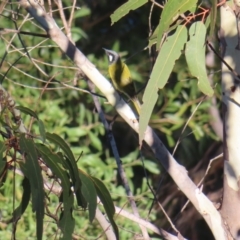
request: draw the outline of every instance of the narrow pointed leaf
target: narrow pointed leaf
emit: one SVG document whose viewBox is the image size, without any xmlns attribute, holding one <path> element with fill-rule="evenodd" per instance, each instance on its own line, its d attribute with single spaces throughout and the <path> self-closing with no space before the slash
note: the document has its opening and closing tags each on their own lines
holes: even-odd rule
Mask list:
<svg viewBox="0 0 240 240">
<path fill-rule="evenodd" d="M 111 16 L 111 23 L 112 25 L 124 16 L 128 14 L 130 10 L 135 10 L 140 7 L 144 5 L 144 4 L 148 2 L 147 0 L 129 0 L 124 4 L 119 7 Z"/>
<path fill-rule="evenodd" d="M 186 50 L 185 54 L 187 63 L 191 74 L 198 79 L 198 84 L 200 91 L 209 96 L 213 96 L 213 90 L 208 79 L 205 62 L 205 46 L 206 28 L 204 24 L 200 21 L 193 23 L 189 30 L 189 34 L 190 38 L 186 45 Z"/>
<path fill-rule="evenodd" d="M 13 215 L 13 222 L 15 222 L 19 220 L 25 211 L 29 203 L 31 194 L 31 188 L 30 184 L 29 179 L 25 177 L 22 182 L 23 189 L 23 193 L 20 205 L 14 210 Z"/>
<path fill-rule="evenodd" d="M 12 218 L 8 221 L 13 223 L 13 233 L 14 239 L 16 235 L 17 225 L 18 222 L 25 211 L 30 201 L 31 191 L 30 183 L 28 179 L 25 177 L 22 182 L 23 190 L 22 199 L 20 205 L 14 210 Z"/>
<path fill-rule="evenodd" d="M 64 166 L 63 159 L 58 156 L 58 155 L 54 153 L 44 145 L 42 144 L 36 144 L 37 149 L 47 165 L 51 170 L 56 177 L 60 179 L 61 184 L 63 191 L 63 197 L 64 209 L 70 208 L 70 210 L 73 206 L 73 200 L 72 196 L 70 179 L 67 170 Z"/>
<path fill-rule="evenodd" d="M 64 152 L 70 160 L 71 161 L 75 163 L 75 159 L 73 154 L 67 143 L 58 135 L 53 133 L 53 134 L 47 132 L 46 135 L 47 139 L 49 140 L 60 147 Z"/>
<path fill-rule="evenodd" d="M 78 169 L 77 164 L 76 164 L 74 156 L 70 148 L 66 142 L 59 136 L 56 134 L 46 133 L 46 138 L 61 148 L 69 160 L 70 165 L 70 169 L 71 169 L 73 176 L 72 174 L 73 179 L 71 180 L 75 181 L 77 177 L 77 175 L 79 181 L 78 181 L 75 183 L 79 186 L 75 186 L 80 188 L 80 184 L 81 185 L 79 176 L 78 176 Z"/>
<path fill-rule="evenodd" d="M 42 141 L 45 142 L 46 140 L 46 135 L 45 128 L 43 123 L 39 118 L 38 123 L 39 131 L 42 138 Z"/>
<path fill-rule="evenodd" d="M 168 32 L 168 29 L 171 24 L 175 21 L 176 17 L 177 17 L 181 14 L 187 11 L 189 11 L 192 13 L 196 11 L 197 4 L 197 0 L 170 0 L 165 3 L 161 16 L 161 18 L 158 32 L 157 39 L 157 48 L 159 49 L 160 44 L 164 33 Z"/>
<path fill-rule="evenodd" d="M 58 146 L 62 149 L 66 156 L 67 157 L 63 157 L 62 155 L 62 159 L 65 159 L 65 167 L 67 163 L 67 167 L 69 170 L 70 176 L 72 180 L 74 187 L 74 191 L 76 195 L 76 197 L 78 201 L 78 205 L 83 206 L 81 207 L 85 208 L 87 207 L 87 203 L 82 194 L 81 193 L 81 181 L 79 176 L 78 167 L 73 154 L 71 150 L 67 144 L 61 137 L 56 134 L 46 133 L 46 138 Z M 60 156 L 60 152 L 58 155 Z"/>
<path fill-rule="evenodd" d="M 97 193 L 100 199 L 103 204 L 104 208 L 106 212 L 110 222 L 113 228 L 117 239 L 119 239 L 119 233 L 118 228 L 115 222 L 113 217 L 115 213 L 115 208 L 113 202 L 111 198 L 111 196 L 104 184 L 98 179 L 94 177 L 92 177 L 93 182 L 95 186 Z"/>
<path fill-rule="evenodd" d="M 88 135 L 90 139 L 91 143 L 97 150 L 101 151 L 102 149 L 102 143 L 96 135 L 90 131 L 89 131 Z"/>
<path fill-rule="evenodd" d="M 83 194 L 82 193 L 81 188 L 78 188 L 75 192 L 78 205 L 79 206 L 80 206 L 84 209 L 88 208 L 87 207 L 87 202 Z"/>
<path fill-rule="evenodd" d="M 33 117 L 37 119 L 38 119 L 38 117 L 36 113 L 30 109 L 26 107 L 20 106 L 16 106 L 16 109 L 20 110 L 20 111 Z"/>
<path fill-rule="evenodd" d="M 67 170 L 67 169 L 64 168 L 64 159 L 60 157 L 59 156 L 59 155 L 54 153 L 44 145 L 42 144 L 37 144 L 36 146 L 45 162 L 47 165 L 51 170 L 56 177 L 60 179 L 61 184 L 63 192 L 62 194 L 63 204 L 64 207 L 62 211 L 59 223 L 59 226 L 61 230 L 63 235 L 62 239 L 71 239 L 73 232 L 75 224 L 75 221 L 72 215 L 73 205 L 74 200 L 73 195 L 71 189 L 71 185 Z"/>
<path fill-rule="evenodd" d="M 69 170 L 69 173 L 72 180 L 74 186 L 75 181 L 75 177 L 73 167 L 70 161 L 66 156 L 65 158 L 61 152 L 59 152 L 57 153 L 58 157 L 62 159 L 63 165 L 65 168 Z M 87 208 L 87 202 L 82 194 L 81 189 L 82 188 L 78 188 L 74 187 L 74 190 L 78 205 L 79 206 L 80 206 L 85 209 Z"/>
<path fill-rule="evenodd" d="M 72 235 L 74 230 L 75 222 L 75 221 L 72 215 L 72 210 L 68 211 L 70 210 L 65 211 L 65 208 L 64 211 L 61 212 L 59 222 L 58 224 L 63 234 L 62 238 L 60 239 L 65 240 L 67 240 L 72 239 Z"/>
<path fill-rule="evenodd" d="M 84 197 L 88 203 L 89 217 L 90 222 L 92 222 L 95 217 L 96 210 L 97 204 L 97 195 L 95 187 L 90 176 L 87 176 L 87 174 L 80 170 L 79 171 L 80 177 L 82 184 L 82 186 L 81 191 Z"/>
<path fill-rule="evenodd" d="M 43 229 L 44 207 L 44 198 L 43 181 L 41 173 L 41 170 L 38 163 L 38 157 L 34 142 L 30 139 L 26 139 L 23 133 L 20 137 L 19 142 L 20 146 L 20 150 L 23 154 L 25 159 L 21 162 L 19 162 L 20 167 L 24 174 L 28 179 L 30 183 L 32 196 L 32 207 L 34 213 L 36 210 L 37 237 L 37 239 L 40 240 L 42 239 Z"/>
<path fill-rule="evenodd" d="M 6 161 L 4 157 L 3 158 L 3 153 L 5 152 L 7 148 L 4 142 L 0 142 L 0 177 L 1 179 L 1 175 L 3 171 L 4 170 L 6 165 Z"/>
<path fill-rule="evenodd" d="M 158 56 L 156 61 L 151 75 L 143 97 L 143 104 L 141 110 L 139 132 L 139 137 L 140 145 L 144 137 L 144 133 L 147 127 L 153 109 L 158 97 L 158 91 L 164 87 L 171 73 L 174 66 L 176 60 L 180 57 L 183 47 L 187 40 L 187 31 L 186 26 L 180 25 L 172 36 L 168 37 L 164 43 Z"/>
<path fill-rule="evenodd" d="M 69 194 L 70 186 L 70 182 L 67 171 L 66 170 L 64 167 L 64 163 L 62 163 L 62 159 L 56 154 L 52 152 L 49 148 L 42 144 L 36 144 L 36 146 L 40 154 L 49 168 L 50 168 L 54 175 L 61 180 L 61 186 L 64 188 L 62 189 L 69 193 L 67 195 Z"/>
<path fill-rule="evenodd" d="M 216 27 L 217 10 L 217 0 L 211 0 L 211 6 L 212 4 L 210 11 L 210 16 L 211 20 L 210 25 L 210 34 L 209 32 L 210 37 L 214 37 L 214 31 Z"/>
</svg>

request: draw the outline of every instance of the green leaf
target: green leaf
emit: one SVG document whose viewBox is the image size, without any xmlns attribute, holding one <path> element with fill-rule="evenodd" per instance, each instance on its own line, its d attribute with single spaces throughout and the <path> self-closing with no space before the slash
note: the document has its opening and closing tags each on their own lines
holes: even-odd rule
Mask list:
<svg viewBox="0 0 240 240">
<path fill-rule="evenodd" d="M 67 240 L 72 239 L 72 234 L 74 230 L 75 222 L 74 218 L 72 216 L 72 210 L 70 211 L 65 211 L 65 208 L 64 211 L 61 212 L 59 222 L 58 224 L 60 228 L 63 233 L 63 236 L 60 238 L 63 240 Z"/>
<path fill-rule="evenodd" d="M 212 96 L 214 92 L 212 88 L 208 79 L 205 62 L 205 46 L 206 28 L 204 24 L 200 21 L 193 23 L 190 28 L 189 31 L 190 40 L 188 42 L 187 41 L 185 54 L 187 63 L 191 74 L 198 79 L 198 86 L 200 90 L 201 91 L 205 94 L 209 96 Z"/>
<path fill-rule="evenodd" d="M 155 162 L 151 161 L 145 159 L 144 162 L 144 167 L 150 172 L 154 174 L 160 174 L 160 172 L 159 168 Z"/>
<path fill-rule="evenodd" d="M 148 2 L 147 0 L 130 0 L 124 4 L 117 9 L 111 16 L 111 21 L 112 25 L 124 16 L 128 14 L 130 10 L 135 10 L 140 7 L 144 5 L 144 4 Z"/>
<path fill-rule="evenodd" d="M 98 179 L 94 177 L 91 177 L 93 181 L 98 195 L 103 205 L 108 217 L 111 224 L 113 228 L 117 239 L 119 239 L 119 233 L 118 228 L 113 218 L 113 217 L 115 213 L 115 208 L 113 202 L 111 198 L 111 196 L 104 184 Z"/>
<path fill-rule="evenodd" d="M 72 27 L 71 29 L 73 41 L 77 41 L 76 42 L 80 40 L 82 38 L 88 39 L 88 35 L 83 31 L 84 30 L 78 27 Z"/>
<path fill-rule="evenodd" d="M 31 192 L 30 184 L 29 180 L 25 177 L 22 182 L 23 190 L 22 199 L 20 205 L 14 210 L 12 218 L 9 220 L 7 221 L 9 222 L 13 222 L 13 233 L 14 237 L 16 235 L 17 225 L 18 222 L 25 211 L 28 205 L 30 200 Z"/>
<path fill-rule="evenodd" d="M 202 0 L 200 5 L 201 7 L 202 8 L 207 9 L 209 10 L 209 14 L 208 14 L 206 22 L 205 20 L 205 25 L 206 27 L 210 26 L 209 36 L 208 34 L 208 36 L 210 40 L 214 40 L 215 38 L 215 36 L 214 35 L 217 24 L 216 25 L 217 15 L 217 7 L 218 1 L 216 0 Z"/>
<path fill-rule="evenodd" d="M 155 45 L 157 41 L 157 37 L 159 30 L 160 24 L 159 24 L 154 31 L 154 32 L 149 39 L 149 41 L 148 48 L 150 48 L 154 43 Z M 177 20 L 175 24 L 174 22 L 171 26 L 171 27 L 168 28 L 168 32 L 170 32 L 174 30 L 185 21 L 183 20 L 178 20 L 178 22 Z"/>
<path fill-rule="evenodd" d="M 44 160 L 46 164 L 51 170 L 54 175 L 61 180 L 61 184 L 63 191 L 63 200 L 64 206 L 65 204 L 64 209 L 71 208 L 72 208 L 73 204 L 73 198 L 69 203 L 69 197 L 70 199 L 72 194 L 71 191 L 71 185 L 69 176 L 66 168 L 65 167 L 64 161 L 59 155 L 52 152 L 49 148 L 42 144 L 36 144 L 36 146 L 41 156 Z"/>
<path fill-rule="evenodd" d="M 91 177 L 87 175 L 87 174 L 80 170 L 79 171 L 80 177 L 82 184 L 82 188 L 81 190 L 84 197 L 88 203 L 89 217 L 90 222 L 92 222 L 95 217 L 96 210 L 97 204 L 97 196 L 95 188 L 93 183 Z"/>
<path fill-rule="evenodd" d="M 102 149 L 102 144 L 98 137 L 93 133 L 92 133 L 90 130 L 88 134 L 91 141 L 91 143 L 97 150 L 101 151 Z"/>
<path fill-rule="evenodd" d="M 59 156 L 59 155 L 54 153 L 44 145 L 42 144 L 36 144 L 37 148 L 48 167 L 49 167 L 55 176 L 60 179 L 61 184 L 63 192 L 62 194 L 63 198 L 63 204 L 64 208 L 61 214 L 60 220 L 59 222 L 59 226 L 63 234 L 62 240 L 63 239 L 71 239 L 75 224 L 75 220 L 72 216 L 73 204 L 74 200 L 73 195 L 71 189 L 71 185 L 67 170 L 65 167 L 64 159 Z"/>
<path fill-rule="evenodd" d="M 46 140 L 46 135 L 45 128 L 43 123 L 39 118 L 38 123 L 39 131 L 42 138 L 42 141 L 45 142 Z"/>
<path fill-rule="evenodd" d="M 43 181 L 41 173 L 41 170 L 38 163 L 38 157 L 34 142 L 30 139 L 26 139 L 24 135 L 22 133 L 19 140 L 20 148 L 20 150 L 24 157 L 24 161 L 20 162 L 19 163 L 20 166 L 22 171 L 29 181 L 31 186 L 32 200 L 32 209 L 34 213 L 36 210 L 36 216 L 37 222 L 36 220 L 37 230 L 37 239 L 40 240 L 42 239 L 43 229 L 44 207 L 44 198 Z"/>
<path fill-rule="evenodd" d="M 149 48 L 157 42 L 157 36 L 159 31 L 159 27 L 160 23 L 156 28 L 151 36 L 150 35 L 149 42 L 148 46 Z"/>
<path fill-rule="evenodd" d="M 81 18 L 82 18 L 91 14 L 91 13 L 90 9 L 84 6 L 80 6 L 82 7 L 78 9 L 80 10 L 76 10 L 74 15 L 74 19 Z"/>
<path fill-rule="evenodd" d="M 139 138 L 140 144 L 144 137 L 144 133 L 147 127 L 153 109 L 158 97 L 158 90 L 164 87 L 174 66 L 175 62 L 179 57 L 184 46 L 187 40 L 187 30 L 184 25 L 180 25 L 172 36 L 169 36 L 164 43 L 158 56 L 152 71 L 150 78 L 143 96 L 143 102 L 141 110 L 139 132 Z"/>
<path fill-rule="evenodd" d="M 88 130 L 83 128 L 77 127 L 73 127 L 66 129 L 66 133 L 68 136 L 69 141 L 73 142 L 77 142 L 78 141 L 80 137 L 86 136 L 88 134 Z"/>
<path fill-rule="evenodd" d="M 81 180 L 79 174 L 78 175 L 74 175 L 76 174 L 73 169 L 74 166 L 71 165 L 71 163 L 67 157 L 66 160 L 66 161 L 68 165 L 68 167 L 70 170 L 70 174 L 73 182 L 74 188 L 74 190 L 76 197 L 78 205 L 79 206 L 80 206 L 84 209 L 88 208 L 87 207 L 87 202 L 85 198 L 82 193 L 81 188 L 82 190 L 82 185 Z M 76 187 L 76 182 L 79 182 L 78 186 L 80 186 L 81 187 Z"/>
<path fill-rule="evenodd" d="M 2 161 L 3 155 L 3 154 L 6 150 L 7 148 L 4 142 L 0 141 L 0 161 Z"/>
<path fill-rule="evenodd" d="M 23 193 L 21 202 L 19 206 L 14 210 L 13 215 L 13 220 L 16 224 L 21 217 L 25 211 L 29 203 L 31 194 L 31 188 L 30 184 L 29 179 L 25 177 L 22 182 L 23 189 Z"/>
<path fill-rule="evenodd" d="M 52 134 L 47 132 L 46 134 L 46 138 L 50 141 L 52 142 L 61 148 L 69 160 L 70 166 L 70 167 L 72 174 L 73 180 L 75 179 L 74 175 L 79 172 L 76 171 L 77 167 L 74 156 L 71 150 L 67 144 L 61 137 L 56 134 Z M 74 171 L 74 167 L 76 166 L 76 168 Z"/>
<path fill-rule="evenodd" d="M 71 164 L 70 160 L 66 157 L 65 158 L 61 152 L 58 152 L 57 154 L 60 159 L 61 157 L 63 164 L 64 168 L 68 169 L 73 183 L 73 186 L 75 186 L 75 180 L 72 179 L 76 179 L 75 178 L 73 167 Z M 74 190 L 76 197 L 78 205 L 79 206 L 80 206 L 85 209 L 87 207 L 87 203 L 83 195 L 82 196 L 81 188 L 78 188 L 74 187 Z M 79 180 L 80 182 L 80 179 Z"/>
<path fill-rule="evenodd" d="M 37 119 L 38 119 L 38 117 L 36 113 L 30 109 L 26 107 L 20 106 L 16 106 L 16 109 L 20 110 L 20 111 L 33 117 Z"/>
<path fill-rule="evenodd" d="M 73 154 L 67 143 L 58 135 L 54 133 L 52 134 L 47 132 L 46 134 L 46 138 L 52 142 L 60 147 L 64 152 L 70 160 L 70 161 L 75 163 L 75 159 Z"/>
<path fill-rule="evenodd" d="M 87 204 L 85 199 L 84 198 L 81 193 L 81 181 L 79 176 L 78 167 L 75 160 L 74 156 L 71 150 L 67 144 L 61 137 L 56 134 L 54 134 L 46 133 L 46 138 L 61 148 L 66 155 L 66 157 L 61 157 L 64 159 L 66 159 L 66 163 L 68 166 L 69 171 L 74 187 L 74 192 L 76 193 L 76 197 L 78 201 L 78 204 L 84 208 L 86 208 Z"/>
<path fill-rule="evenodd" d="M 192 13 L 196 11 L 197 4 L 197 0 L 171 0 L 167 1 L 162 12 L 161 17 L 159 28 L 157 36 L 157 48 L 159 49 L 162 38 L 164 33 L 168 32 L 170 26 L 175 20 L 179 15 L 187 11 L 189 11 Z"/>
<path fill-rule="evenodd" d="M 0 177 L 1 179 L 1 175 L 3 171 L 4 170 L 6 165 L 6 161 L 4 157 L 3 159 L 3 154 L 6 150 L 7 148 L 4 142 L 0 142 Z"/>
<path fill-rule="evenodd" d="M 168 143 L 170 147 L 174 147 L 175 143 L 175 141 L 173 137 L 171 136 L 173 135 L 167 135 L 166 133 L 166 136 Z"/>
</svg>

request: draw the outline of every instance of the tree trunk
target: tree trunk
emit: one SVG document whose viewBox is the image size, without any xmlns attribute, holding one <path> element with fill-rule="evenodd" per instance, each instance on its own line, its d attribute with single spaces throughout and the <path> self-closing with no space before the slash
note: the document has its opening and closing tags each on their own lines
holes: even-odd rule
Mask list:
<svg viewBox="0 0 240 240">
<path fill-rule="evenodd" d="M 228 235 L 228 239 L 240 239 L 240 194 L 238 181 L 240 176 L 240 87 L 240 78 L 237 76 L 240 75 L 240 56 L 239 31 L 240 25 L 238 17 L 238 12 L 239 10 L 237 6 L 229 3 L 222 6 L 220 11 L 221 15 L 220 35 L 221 43 L 222 57 L 226 63 L 222 62 L 222 98 L 223 120 L 223 135 L 224 137 L 223 142 L 224 176 L 224 188 L 221 212 L 225 229 Z"/>
</svg>

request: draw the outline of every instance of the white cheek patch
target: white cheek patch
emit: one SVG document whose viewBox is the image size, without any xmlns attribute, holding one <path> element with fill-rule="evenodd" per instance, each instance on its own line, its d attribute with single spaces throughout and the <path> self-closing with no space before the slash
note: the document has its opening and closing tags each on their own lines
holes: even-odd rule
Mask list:
<svg viewBox="0 0 240 240">
<path fill-rule="evenodd" d="M 111 54 L 108 55 L 109 59 L 110 64 L 113 60 L 113 55 Z"/>
</svg>

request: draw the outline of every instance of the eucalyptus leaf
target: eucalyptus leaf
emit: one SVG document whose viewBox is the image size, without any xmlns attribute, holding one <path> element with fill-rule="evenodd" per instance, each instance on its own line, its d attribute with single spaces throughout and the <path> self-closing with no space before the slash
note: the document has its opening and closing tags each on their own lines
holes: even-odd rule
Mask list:
<svg viewBox="0 0 240 240">
<path fill-rule="evenodd" d="M 26 139 L 24 135 L 22 133 L 20 136 L 19 142 L 20 146 L 20 150 L 23 154 L 25 161 L 20 162 L 19 164 L 24 174 L 28 179 L 30 183 L 32 196 L 32 208 L 33 212 L 36 212 L 36 219 L 37 235 L 37 239 L 40 240 L 42 239 L 43 229 L 44 207 L 44 200 L 43 179 L 41 174 L 41 170 L 38 163 L 38 156 L 34 142 L 30 139 Z"/>
</svg>

